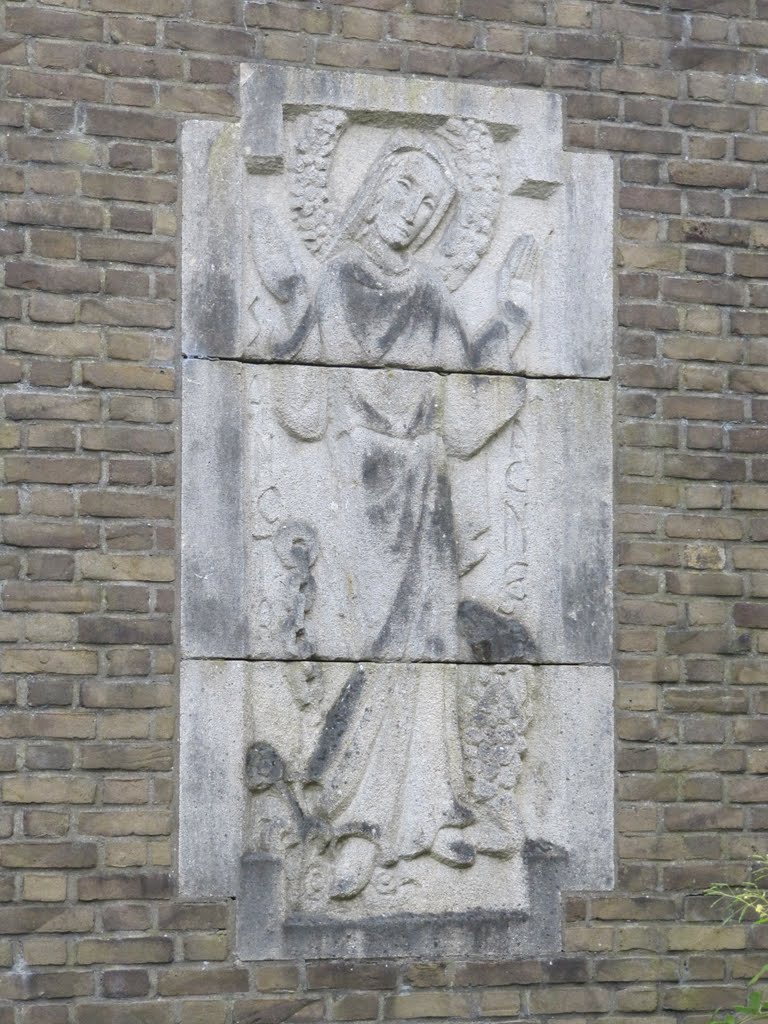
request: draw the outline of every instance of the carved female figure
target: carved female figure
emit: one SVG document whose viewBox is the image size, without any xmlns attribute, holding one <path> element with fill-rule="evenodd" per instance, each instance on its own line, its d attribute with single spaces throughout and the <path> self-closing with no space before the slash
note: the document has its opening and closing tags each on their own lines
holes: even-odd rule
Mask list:
<svg viewBox="0 0 768 1024">
<path fill-rule="evenodd" d="M 341 222 L 328 259 L 314 290 L 285 252 L 270 254 L 263 278 L 274 295 L 283 301 L 288 333 L 273 346 L 272 358 L 336 364 L 397 365 L 458 369 L 472 369 L 496 363 L 500 353 L 513 351 L 529 324 L 530 281 L 536 247 L 531 236 L 521 236 L 512 247 L 498 275 L 497 314 L 473 337 L 462 324 L 440 273 L 413 255 L 427 242 L 456 203 L 458 194 L 457 176 L 448 152 L 433 138 L 396 132 L 373 164 Z"/>
<path fill-rule="evenodd" d="M 416 373 L 390 381 L 381 373 L 355 377 L 331 403 L 316 403 L 326 421 L 307 424 L 306 407 L 287 383 L 279 399 L 278 419 L 294 438 L 316 441 L 323 437 L 333 453 L 338 486 L 344 491 L 340 517 L 353 554 L 348 573 L 363 630 L 365 660 L 394 662 L 385 684 L 370 685 L 362 668 L 353 674 L 329 716 L 308 769 L 308 781 L 319 784 L 316 813 L 331 824 L 338 848 L 331 896 L 349 899 L 365 888 L 377 863 L 388 865 L 426 853 L 454 866 L 469 866 L 481 845 L 507 856 L 520 838 L 461 838 L 476 817 L 465 803 L 456 702 L 440 687 L 402 662 L 455 660 L 458 653 L 459 569 L 442 406 L 442 387 L 436 375 Z M 288 332 L 274 345 L 273 358 L 315 363 L 452 368 L 483 366 L 499 349 L 517 345 L 530 319 L 522 299 L 529 291 L 534 245 L 529 235 L 518 239 L 499 272 L 498 313 L 473 336 L 464 327 L 441 275 L 413 254 L 428 241 L 458 198 L 457 174 L 446 149 L 433 137 L 395 132 L 371 168 L 341 222 L 330 255 L 314 288 L 282 252 L 267 254 L 261 279 L 284 304 Z M 512 408 L 490 417 L 479 409 L 469 453 L 476 451 L 518 412 Z"/>
</svg>

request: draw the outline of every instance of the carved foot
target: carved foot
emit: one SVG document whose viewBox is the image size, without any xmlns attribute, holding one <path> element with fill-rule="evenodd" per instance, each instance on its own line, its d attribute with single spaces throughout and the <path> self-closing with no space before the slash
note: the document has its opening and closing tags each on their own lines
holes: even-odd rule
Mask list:
<svg viewBox="0 0 768 1024">
<path fill-rule="evenodd" d="M 349 899 L 359 894 L 367 885 L 371 878 L 375 863 L 376 845 L 369 840 L 357 837 L 351 837 L 344 840 L 337 858 L 329 895 L 333 899 Z"/>
<path fill-rule="evenodd" d="M 522 829 L 513 832 L 502 829 L 492 824 L 485 822 L 473 826 L 467 830 L 466 838 L 474 843 L 478 852 L 484 855 L 507 859 L 520 852 L 522 848 L 524 840 Z"/>
<path fill-rule="evenodd" d="M 439 831 L 431 849 L 432 855 L 441 862 L 453 867 L 469 867 L 475 862 L 476 856 L 475 846 L 467 840 L 464 830 L 455 828 L 444 828 Z"/>
</svg>

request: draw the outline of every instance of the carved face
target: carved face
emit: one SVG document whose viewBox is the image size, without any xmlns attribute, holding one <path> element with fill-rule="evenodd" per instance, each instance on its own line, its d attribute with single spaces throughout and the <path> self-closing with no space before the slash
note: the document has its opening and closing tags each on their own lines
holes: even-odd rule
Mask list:
<svg viewBox="0 0 768 1024">
<path fill-rule="evenodd" d="M 444 209 L 446 199 L 451 187 L 439 165 L 432 159 L 424 154 L 410 151 L 396 159 L 382 182 L 381 191 L 373 224 L 381 239 L 392 249 L 405 249 L 421 234 L 438 209 Z"/>
</svg>

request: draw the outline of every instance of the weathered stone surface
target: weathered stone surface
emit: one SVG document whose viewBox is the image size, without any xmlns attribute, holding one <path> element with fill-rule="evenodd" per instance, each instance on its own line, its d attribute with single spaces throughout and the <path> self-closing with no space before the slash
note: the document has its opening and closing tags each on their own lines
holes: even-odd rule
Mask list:
<svg viewBox="0 0 768 1024">
<path fill-rule="evenodd" d="M 241 931 L 248 937 L 243 955 L 267 959 L 314 948 L 314 955 L 381 954 L 394 932 L 379 919 L 448 914 L 458 930 L 451 942 L 467 942 L 483 911 L 508 919 L 496 937 L 502 945 L 531 914 L 530 874 L 554 855 L 559 864 L 557 883 L 580 889 L 606 888 L 612 881 L 612 805 L 605 797 L 612 784 L 612 673 L 608 667 L 216 662 L 187 660 L 182 667 L 180 853 L 182 894 L 197 897 L 237 895 L 241 886 L 261 886 L 256 900 L 247 899 L 241 909 Z M 524 950 L 544 949 L 534 923 L 518 936 Z M 291 930 L 294 916 L 306 916 L 316 948 Z"/>
<path fill-rule="evenodd" d="M 239 125 L 189 123 L 184 132 L 183 259 L 182 592 L 181 889 L 190 898 L 237 897 L 237 956 L 246 959 L 515 956 L 559 949 L 561 891 L 607 889 L 613 884 L 611 480 L 611 369 L 613 168 L 606 156 L 563 152 L 560 100 L 552 95 L 491 87 L 262 65 L 243 69 Z"/>
<path fill-rule="evenodd" d="M 496 371 L 548 376 L 608 377 L 611 368 L 613 165 L 606 155 L 563 152 L 561 102 L 555 95 L 482 86 L 272 66 L 244 68 L 241 127 L 188 123 L 184 135 L 184 352 L 191 355 L 312 363 Z"/>
<path fill-rule="evenodd" d="M 244 171 L 240 155 L 239 126 L 210 122 L 187 121 L 183 127 L 182 256 L 182 347 L 185 353 L 215 356 L 232 354 L 237 349 L 241 298 L 240 284 L 241 246 L 237 243 L 243 231 L 242 198 Z"/>
<path fill-rule="evenodd" d="M 610 391 L 606 382 L 545 380 L 359 369 L 248 366 L 230 361 L 187 360 L 184 374 L 182 642 L 186 656 L 492 662 L 606 662 L 610 656 L 611 628 L 610 552 L 611 540 Z"/>
</svg>

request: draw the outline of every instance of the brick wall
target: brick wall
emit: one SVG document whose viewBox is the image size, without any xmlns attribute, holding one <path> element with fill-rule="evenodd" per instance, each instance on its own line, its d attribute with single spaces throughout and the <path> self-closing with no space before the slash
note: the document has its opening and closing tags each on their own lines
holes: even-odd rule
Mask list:
<svg viewBox="0 0 768 1024">
<path fill-rule="evenodd" d="M 354 2 L 195 0 L 7 0 L 0 46 L 3 141 L 1 252 L 4 264 L 0 377 L 4 384 L 0 654 L 0 1024 L 230 1024 L 310 998 L 298 1020 L 508 1019 L 645 1022 L 707 1021 L 709 1010 L 734 1002 L 763 958 L 768 936 L 741 925 L 721 926 L 702 890 L 710 881 L 743 881 L 753 851 L 767 849 L 768 716 L 768 473 L 768 53 L 768 0 L 358 0 Z M 563 958 L 491 964 L 326 963 L 242 965 L 233 961 L 231 904 L 184 905 L 174 899 L 175 743 L 174 565 L 178 337 L 175 333 L 177 132 L 185 116 L 235 118 L 238 62 L 257 56 L 319 65 L 456 76 L 555 89 L 567 97 L 569 143 L 616 153 L 621 179 L 617 232 L 618 315 L 617 672 L 619 882 L 616 893 L 568 899 Z"/>
</svg>

